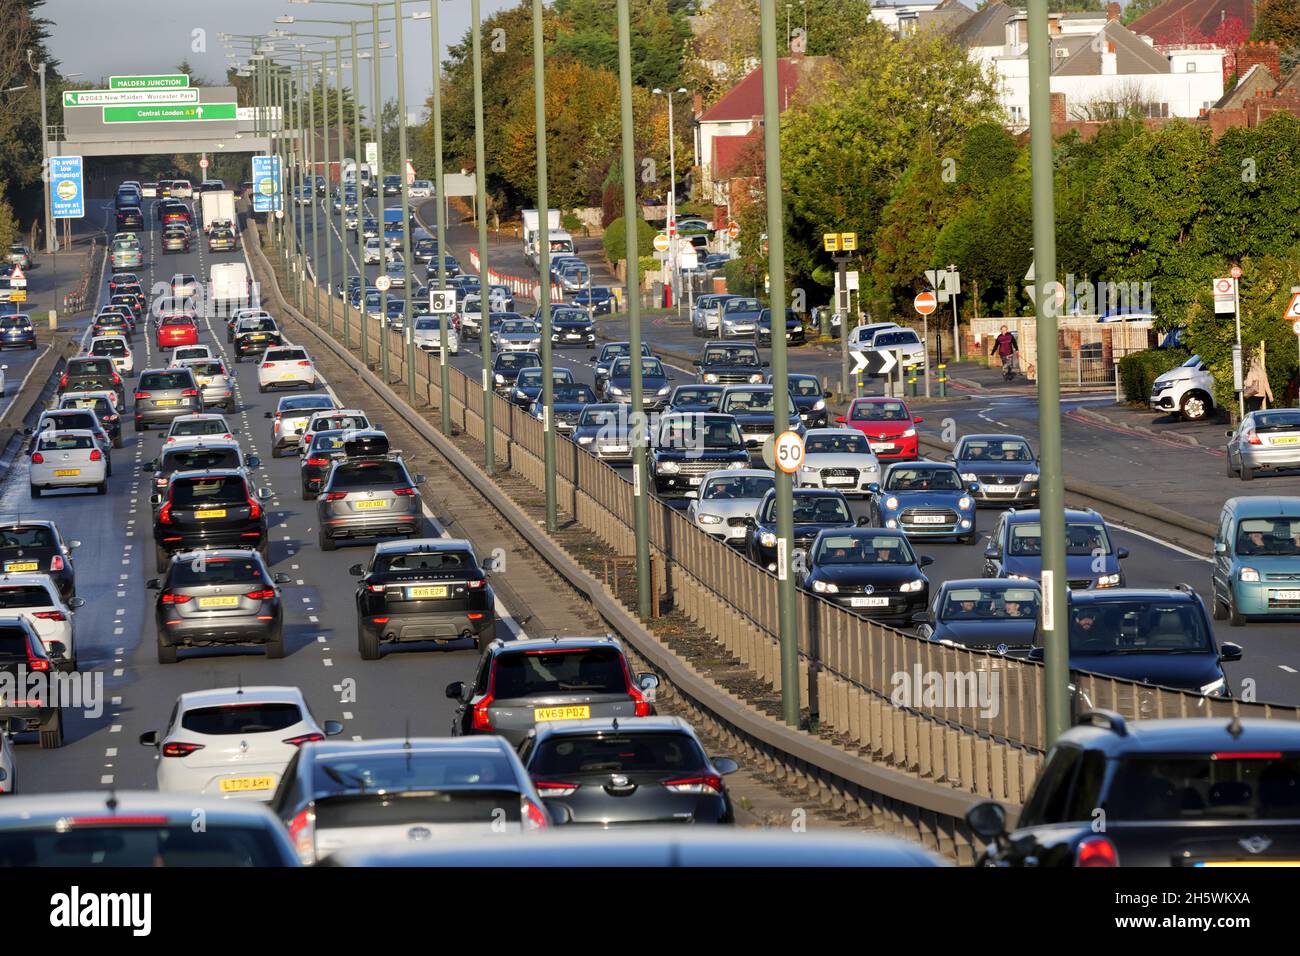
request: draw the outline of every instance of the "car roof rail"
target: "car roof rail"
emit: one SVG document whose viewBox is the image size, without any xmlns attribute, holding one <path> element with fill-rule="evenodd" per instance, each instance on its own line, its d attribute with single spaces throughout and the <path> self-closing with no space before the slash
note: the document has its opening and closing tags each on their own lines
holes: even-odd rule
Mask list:
<svg viewBox="0 0 1300 956">
<path fill-rule="evenodd" d="M 1174 589 L 1190 595 L 1197 595 L 1197 591 L 1193 586 L 1185 582 L 1181 582 L 1176 584 Z"/>
<path fill-rule="evenodd" d="M 1116 711 L 1097 708 L 1081 713 L 1076 721 L 1076 726 L 1087 725 L 1109 730 L 1121 737 L 1128 735 L 1126 720 Z"/>
</svg>

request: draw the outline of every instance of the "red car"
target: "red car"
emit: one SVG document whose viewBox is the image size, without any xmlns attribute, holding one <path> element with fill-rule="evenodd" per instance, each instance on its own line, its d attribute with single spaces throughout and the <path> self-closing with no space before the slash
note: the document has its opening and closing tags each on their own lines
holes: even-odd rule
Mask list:
<svg viewBox="0 0 1300 956">
<path fill-rule="evenodd" d="M 160 350 L 189 345 L 197 345 L 198 331 L 193 318 L 189 315 L 184 313 L 172 313 L 161 316 L 157 332 L 157 346 Z"/>
<path fill-rule="evenodd" d="M 912 460 L 919 457 L 917 432 L 915 426 L 923 422 L 922 417 L 913 418 L 904 401 L 883 397 L 856 398 L 851 404 L 847 416 L 838 416 L 835 421 L 861 431 L 867 438 L 873 453 L 882 461 Z"/>
</svg>

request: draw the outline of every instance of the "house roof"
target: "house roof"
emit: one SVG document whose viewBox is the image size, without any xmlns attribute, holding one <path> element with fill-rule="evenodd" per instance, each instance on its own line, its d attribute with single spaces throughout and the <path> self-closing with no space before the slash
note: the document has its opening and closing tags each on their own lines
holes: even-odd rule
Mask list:
<svg viewBox="0 0 1300 956">
<path fill-rule="evenodd" d="M 1222 21 L 1234 17 L 1241 20 L 1248 34 L 1255 26 L 1254 0 L 1167 0 L 1164 4 L 1149 11 L 1128 25 L 1136 33 L 1151 36 L 1158 43 L 1163 44 L 1194 41 L 1200 36 L 1209 37 L 1216 31 Z"/>
<path fill-rule="evenodd" d="M 975 47 L 1002 46 L 1005 41 L 1005 27 L 1007 20 L 1016 12 L 1013 8 L 998 0 L 993 0 L 982 9 L 975 12 L 960 25 L 954 34 L 954 39 L 965 48 Z"/>
<path fill-rule="evenodd" d="M 712 138 L 711 176 L 714 181 L 724 181 L 735 177 L 740 168 L 758 147 L 760 140 L 760 129 L 756 127 L 747 134 L 735 136 L 716 136 Z"/>
<path fill-rule="evenodd" d="M 1098 34 L 1116 47 L 1116 73 L 1120 75 L 1136 75 L 1169 74 L 1171 65 L 1166 57 L 1149 46 L 1131 30 L 1117 21 L 1109 21 Z M 1092 42 L 1097 36 L 1064 37 L 1062 41 L 1079 40 L 1083 43 L 1070 44 L 1073 48 L 1070 55 L 1054 64 L 1053 75 L 1068 76 L 1092 76 L 1101 74 L 1101 60 L 1100 43 Z"/>
<path fill-rule="evenodd" d="M 954 33 L 958 27 L 975 15 L 974 11 L 958 0 L 946 0 L 933 10 L 920 10 L 916 15 L 919 28 L 924 29 L 934 27 Z"/>
<path fill-rule="evenodd" d="M 699 117 L 699 122 L 734 122 L 750 120 L 763 114 L 763 74 L 761 66 L 754 69 Z M 777 68 L 778 95 L 781 111 L 787 107 L 791 93 L 812 73 L 829 61 L 829 57 L 801 57 L 797 58 L 779 58 Z"/>
<path fill-rule="evenodd" d="M 1256 91 L 1261 90 L 1271 92 L 1279 85 L 1265 65 L 1257 63 L 1253 65 L 1232 90 L 1226 92 L 1224 96 L 1214 104 L 1214 109 L 1227 109 L 1240 108 L 1256 96 Z"/>
</svg>

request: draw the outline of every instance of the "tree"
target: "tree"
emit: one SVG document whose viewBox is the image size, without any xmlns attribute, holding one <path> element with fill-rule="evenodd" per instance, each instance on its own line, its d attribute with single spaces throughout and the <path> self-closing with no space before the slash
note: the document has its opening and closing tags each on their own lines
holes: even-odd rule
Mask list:
<svg viewBox="0 0 1300 956">
<path fill-rule="evenodd" d="M 1273 42 L 1286 51 L 1294 51 L 1300 47 L 1300 5 L 1293 0 L 1258 0 L 1255 29 L 1253 39 Z"/>
<path fill-rule="evenodd" d="M 882 212 L 880 226 L 876 234 L 871 272 L 874 287 L 884 293 L 894 290 L 919 291 L 925 269 L 939 264 L 935 258 L 935 244 L 946 217 L 950 198 L 946 193 L 939 162 L 930 143 L 924 141 L 920 143 Z"/>
<path fill-rule="evenodd" d="M 1129 0 L 1128 4 L 1122 9 L 1121 22 L 1126 25 L 1131 23 L 1152 10 L 1162 5 L 1166 0 Z"/>
<path fill-rule="evenodd" d="M 686 18 L 687 5 L 677 0 L 641 0 L 632 7 L 631 36 L 633 82 L 648 87 L 675 87 L 680 85 L 684 67 L 684 55 L 692 31 Z M 555 13 L 562 18 L 556 37 L 548 53 L 616 73 L 618 67 L 617 0 L 556 0 Z"/>
<path fill-rule="evenodd" d="M 609 262 L 614 263 L 626 258 L 626 219 L 621 217 L 611 222 L 603 234 L 602 243 L 606 258 Z M 638 251 L 639 257 L 650 254 L 656 230 L 638 214 L 636 221 Z"/>
</svg>

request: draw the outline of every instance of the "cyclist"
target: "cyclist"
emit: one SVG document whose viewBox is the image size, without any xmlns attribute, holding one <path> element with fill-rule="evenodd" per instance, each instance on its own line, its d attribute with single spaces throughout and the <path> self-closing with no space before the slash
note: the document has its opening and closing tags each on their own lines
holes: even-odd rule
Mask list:
<svg viewBox="0 0 1300 956">
<path fill-rule="evenodd" d="M 1001 358 L 1004 376 L 1010 379 L 1015 373 L 1015 365 L 1018 348 L 1015 338 L 1009 331 L 1007 326 L 1003 325 L 998 336 L 994 340 L 990 355 L 996 354 Z"/>
</svg>

